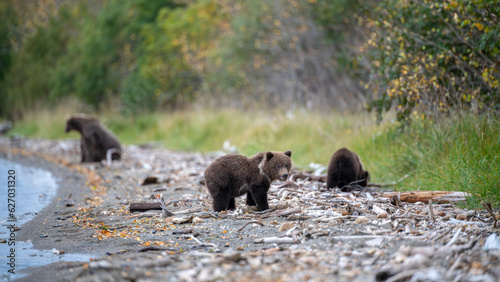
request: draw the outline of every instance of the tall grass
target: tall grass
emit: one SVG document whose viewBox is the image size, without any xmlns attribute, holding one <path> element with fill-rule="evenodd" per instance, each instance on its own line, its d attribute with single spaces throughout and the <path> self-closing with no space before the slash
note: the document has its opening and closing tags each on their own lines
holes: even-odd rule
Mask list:
<svg viewBox="0 0 500 282">
<path fill-rule="evenodd" d="M 138 117 L 123 117 L 116 113 L 98 115 L 103 123 L 125 144 L 137 144 L 153 142 L 172 150 L 198 151 L 205 152 L 221 150 L 224 142 L 229 142 L 242 154 L 249 156 L 261 151 L 270 150 L 284 151 L 293 150 L 292 159 L 296 168 L 307 169 L 310 163 L 318 163 L 326 166 L 333 152 L 342 147 L 347 147 L 357 152 L 371 176 L 371 181 L 377 183 L 390 183 L 407 176 L 395 186 L 399 190 L 444 190 L 469 192 L 474 196 L 469 203 L 474 207 L 481 199 L 500 204 L 500 121 L 499 117 L 475 116 L 467 115 L 437 124 L 429 122 L 416 122 L 403 130 L 395 123 L 387 122 L 377 125 L 373 116 L 365 113 L 351 114 L 327 113 L 314 113 L 304 110 L 291 111 L 287 113 L 277 112 L 225 110 L 206 110 L 145 114 Z M 42 110 L 33 113 L 15 125 L 12 133 L 41 138 L 79 138 L 77 133 L 64 134 L 65 118 L 75 105 L 65 105 L 50 111 Z"/>
<path fill-rule="evenodd" d="M 475 196 L 470 199 L 472 204 L 479 205 L 480 199 L 500 203 L 500 121 L 498 117 L 476 116 L 468 116 L 457 118 L 451 118 L 439 125 L 427 124 L 415 124 L 403 134 L 397 134 L 397 139 L 393 133 L 389 134 L 384 138 L 390 138 L 395 145 L 392 157 L 395 173 L 400 175 L 410 173 L 409 177 L 398 185 L 401 188 L 408 189 L 466 191 Z"/>
</svg>

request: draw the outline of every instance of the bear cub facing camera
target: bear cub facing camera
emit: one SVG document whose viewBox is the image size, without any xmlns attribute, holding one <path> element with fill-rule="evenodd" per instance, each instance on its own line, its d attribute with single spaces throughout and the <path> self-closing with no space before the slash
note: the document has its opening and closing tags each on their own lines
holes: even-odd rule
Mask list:
<svg viewBox="0 0 500 282">
<path fill-rule="evenodd" d="M 369 179 L 369 173 L 365 169 L 359 157 L 355 152 L 351 151 L 346 148 L 343 148 L 336 151 L 331 158 L 328 168 L 327 175 L 327 188 L 333 188 L 337 187 L 345 192 L 349 192 L 353 189 L 349 185 L 358 185 L 363 187 L 367 186 Z"/>
<path fill-rule="evenodd" d="M 102 126 L 98 119 L 96 118 L 83 115 L 73 115 L 67 119 L 65 131 L 67 133 L 73 130 L 78 131 L 81 135 L 81 163 L 90 162 L 99 162 L 106 159 L 107 154 L 109 149 L 112 161 L 121 159 L 121 145 L 117 138 L 108 130 Z"/>
<path fill-rule="evenodd" d="M 214 211 L 234 210 L 236 207 L 235 198 L 247 193 L 246 204 L 250 206 L 257 206 L 260 211 L 269 209 L 267 193 L 272 182 L 277 179 L 284 181 L 288 178 L 292 166 L 291 155 L 291 151 L 281 152 L 261 152 L 249 158 L 238 154 L 228 154 L 217 159 L 205 170 L 205 182 L 213 201 L 213 207 Z"/>
</svg>

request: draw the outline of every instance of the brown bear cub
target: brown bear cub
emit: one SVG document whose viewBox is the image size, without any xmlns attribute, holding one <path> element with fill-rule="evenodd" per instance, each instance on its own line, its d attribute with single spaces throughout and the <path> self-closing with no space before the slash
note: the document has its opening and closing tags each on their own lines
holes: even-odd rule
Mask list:
<svg viewBox="0 0 500 282">
<path fill-rule="evenodd" d="M 332 188 L 339 187 L 343 192 L 348 192 L 352 190 L 351 185 L 358 185 L 363 187 L 367 186 L 369 179 L 369 173 L 364 169 L 363 165 L 358 156 L 355 152 L 351 151 L 346 148 L 343 148 L 336 151 L 331 158 L 328 168 L 327 175 L 327 188 Z"/>
<path fill-rule="evenodd" d="M 250 158 L 236 154 L 228 154 L 217 159 L 205 170 L 205 181 L 208 189 L 213 200 L 213 207 L 214 211 L 234 210 L 236 207 L 235 198 L 247 193 L 246 204 L 250 206 L 257 206 L 260 211 L 269 209 L 267 194 L 271 184 L 275 180 L 287 180 L 292 166 L 291 155 L 291 151 L 281 152 L 272 152 L 268 151 L 259 153 Z"/>
<path fill-rule="evenodd" d="M 121 146 L 118 140 L 110 131 L 103 127 L 97 118 L 80 115 L 75 115 L 67 118 L 65 132 L 67 133 L 72 130 L 78 131 L 81 135 L 81 162 L 99 162 L 106 159 L 106 158 L 109 149 L 110 151 L 112 160 L 117 160 L 121 159 Z"/>
</svg>

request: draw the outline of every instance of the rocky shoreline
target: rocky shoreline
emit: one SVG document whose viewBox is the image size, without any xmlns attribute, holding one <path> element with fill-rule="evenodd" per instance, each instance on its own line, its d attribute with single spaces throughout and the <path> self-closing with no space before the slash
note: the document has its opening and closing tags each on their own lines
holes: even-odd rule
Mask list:
<svg viewBox="0 0 500 282">
<path fill-rule="evenodd" d="M 33 164 L 51 170 L 59 180 L 60 188 L 52 204 L 23 226 L 18 233 L 19 240 L 30 240 L 37 249 L 56 249 L 62 252 L 92 254 L 97 259 L 86 262 L 60 262 L 42 267 L 27 269 L 27 275 L 19 281 L 45 280 L 58 281 L 214 281 L 374 281 L 500 281 L 500 250 L 495 248 L 494 234 L 500 234 L 500 229 L 493 227 L 491 215 L 485 211 L 465 210 L 449 203 L 433 204 L 433 221 L 427 203 L 402 203 L 395 205 L 378 190 L 370 189 L 360 192 L 344 193 L 326 190 L 324 183 L 310 180 L 297 180 L 291 183 L 275 182 L 270 189 L 270 206 L 276 211 L 265 213 L 249 210 L 244 204 L 244 197 L 238 199 L 238 210 L 233 212 L 213 213 L 211 207 L 211 200 L 203 184 L 203 171 L 219 154 L 209 154 L 174 152 L 150 146 L 128 146 L 124 148 L 124 159 L 109 166 L 98 164 L 79 165 L 79 141 L 16 139 L 0 138 L 0 157 Z M 160 210 L 135 213 L 129 213 L 129 203 L 142 202 L 157 203 L 162 195 L 166 201 L 168 210 L 174 214 L 165 216 Z M 142 185 L 149 176 L 149 184 Z M 494 243 L 489 247 L 487 240 Z"/>
</svg>

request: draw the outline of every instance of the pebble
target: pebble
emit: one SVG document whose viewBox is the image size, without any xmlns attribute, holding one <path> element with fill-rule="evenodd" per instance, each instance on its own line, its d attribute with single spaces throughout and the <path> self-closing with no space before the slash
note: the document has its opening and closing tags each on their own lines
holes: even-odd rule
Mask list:
<svg viewBox="0 0 500 282">
<path fill-rule="evenodd" d="M 204 221 L 204 220 L 198 217 L 194 217 L 192 220 L 192 222 L 196 224 L 201 223 L 205 222 Z"/>
<path fill-rule="evenodd" d="M 368 222 L 369 221 L 368 218 L 367 218 L 363 216 L 359 216 L 358 219 L 357 217 L 354 223 L 357 224 L 363 224 Z"/>
<path fill-rule="evenodd" d="M 456 219 L 461 220 L 466 220 L 467 219 L 467 215 L 465 214 L 458 214 L 456 217 Z"/>
<path fill-rule="evenodd" d="M 385 212 L 383 212 L 379 214 L 378 213 L 377 218 L 387 218 L 388 216 L 389 215 Z"/>
<path fill-rule="evenodd" d="M 294 227 L 294 224 L 290 222 L 285 222 L 284 224 L 283 222 L 279 228 L 279 232 L 287 231 L 288 230 Z"/>
</svg>

